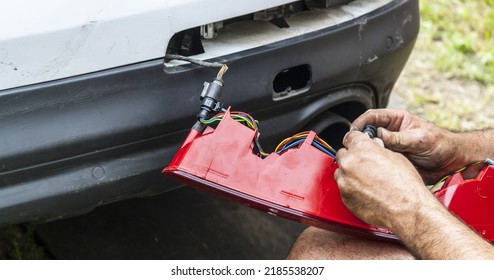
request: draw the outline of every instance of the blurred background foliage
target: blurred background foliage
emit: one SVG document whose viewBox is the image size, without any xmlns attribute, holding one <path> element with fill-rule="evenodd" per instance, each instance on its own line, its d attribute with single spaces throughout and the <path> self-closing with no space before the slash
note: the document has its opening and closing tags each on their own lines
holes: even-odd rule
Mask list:
<svg viewBox="0 0 494 280">
<path fill-rule="evenodd" d="M 437 0 L 433 1 L 421 1 L 422 31 L 421 44 L 427 44 L 430 48 L 434 48 L 437 53 L 434 63 L 439 70 L 446 72 L 455 77 L 471 79 L 490 85 L 494 84 L 494 8 L 493 10 L 494 0 L 478 0 L 474 1 L 456 0 Z"/>
<path fill-rule="evenodd" d="M 395 94 L 404 99 L 405 108 L 445 128 L 456 131 L 482 129 L 494 126 L 494 0 L 436 0 L 434 1 L 420 1 L 421 29 L 413 52 L 395 88 Z"/>
</svg>

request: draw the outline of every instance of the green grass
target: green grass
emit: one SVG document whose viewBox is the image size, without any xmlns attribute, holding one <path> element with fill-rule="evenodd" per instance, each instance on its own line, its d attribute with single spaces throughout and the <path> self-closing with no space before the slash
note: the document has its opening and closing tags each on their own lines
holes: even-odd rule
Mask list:
<svg viewBox="0 0 494 280">
<path fill-rule="evenodd" d="M 494 86 L 494 0 L 437 0 L 433 1 L 422 1 L 420 10 L 422 19 L 421 27 L 421 44 L 426 46 L 436 54 L 434 65 L 441 71 L 449 73 L 454 77 L 476 80 L 488 86 Z"/>
<path fill-rule="evenodd" d="M 427 119 L 440 126 L 454 131 L 490 128 L 494 127 L 494 111 L 491 106 L 494 102 L 494 0 L 437 0 L 433 1 L 420 1 L 421 29 L 413 52 L 403 73 L 394 90 L 407 101 L 406 108 L 410 111 Z"/>
</svg>

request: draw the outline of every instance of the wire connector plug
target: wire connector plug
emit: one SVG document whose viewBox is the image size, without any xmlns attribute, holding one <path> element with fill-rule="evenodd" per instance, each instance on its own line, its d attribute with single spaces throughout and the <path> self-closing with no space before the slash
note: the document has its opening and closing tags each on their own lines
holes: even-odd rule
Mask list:
<svg viewBox="0 0 494 280">
<path fill-rule="evenodd" d="M 377 130 L 375 126 L 371 125 L 365 125 L 363 130 L 362 132 L 371 138 L 371 139 L 377 137 Z"/>
<path fill-rule="evenodd" d="M 198 121 L 196 123 L 193 127 L 196 131 L 203 132 L 206 126 L 199 120 L 209 119 L 213 113 L 221 112 L 222 108 L 220 101 L 222 94 L 222 89 L 224 84 L 221 79 L 215 78 L 211 83 L 205 82 L 203 90 L 201 94 L 201 98 L 202 102 L 199 112 L 197 116 Z"/>
</svg>

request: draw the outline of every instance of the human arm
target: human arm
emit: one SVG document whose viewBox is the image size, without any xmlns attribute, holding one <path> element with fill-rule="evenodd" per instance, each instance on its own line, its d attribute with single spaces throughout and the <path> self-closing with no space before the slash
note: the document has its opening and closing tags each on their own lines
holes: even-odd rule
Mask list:
<svg viewBox="0 0 494 280">
<path fill-rule="evenodd" d="M 426 183 L 430 184 L 434 183 L 443 176 L 456 170 L 472 162 L 484 159 L 488 157 L 494 158 L 494 130 L 475 131 L 462 133 L 454 133 L 440 128 L 431 123 L 404 110 L 382 109 L 368 111 L 355 120 L 352 125 L 352 130 L 361 131 L 366 123 L 378 127 L 378 137 L 382 139 L 386 147 L 391 150 L 402 153 L 413 163 Z"/>
<path fill-rule="evenodd" d="M 388 228 L 401 238 L 402 242 L 418 257 L 425 259 L 494 259 L 494 251 L 493 247 L 447 211 L 431 193 L 424 184 L 420 175 L 411 163 L 402 155 L 384 148 L 360 132 L 349 132 L 343 142 L 345 147 L 339 150 L 336 158 L 339 166 L 335 174 L 335 178 L 340 190 L 343 201 L 350 211 L 368 223 Z"/>
</svg>

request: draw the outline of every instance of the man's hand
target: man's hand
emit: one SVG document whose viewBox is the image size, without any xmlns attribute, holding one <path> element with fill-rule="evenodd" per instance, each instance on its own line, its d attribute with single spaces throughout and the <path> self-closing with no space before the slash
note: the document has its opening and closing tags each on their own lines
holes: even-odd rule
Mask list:
<svg viewBox="0 0 494 280">
<path fill-rule="evenodd" d="M 432 195 L 423 183 L 420 176 L 410 161 L 400 154 L 386 149 L 377 142 L 362 133 L 354 131 L 347 134 L 343 141 L 345 147 L 339 150 L 336 157 L 339 167 L 335 173 L 335 179 L 340 189 L 343 201 L 349 210 L 368 223 L 386 227 L 393 230 L 397 227 L 395 218 L 400 216 L 400 223 L 404 221 L 413 211 L 419 207 L 423 201 L 433 199 Z"/>
<path fill-rule="evenodd" d="M 339 167 L 335 173 L 335 178 L 341 193 L 343 201 L 350 211 L 368 223 L 386 227 L 398 235 L 405 245 L 419 258 L 432 259 L 494 259 L 494 248 L 446 210 L 424 185 L 423 181 L 429 183 L 473 160 L 493 156 L 494 130 L 459 134 L 455 134 L 439 128 L 430 123 L 407 112 L 398 110 L 370 110 L 354 121 L 352 130 L 359 130 L 348 132 L 343 141 L 344 147 L 338 151 L 336 158 Z M 389 150 L 360 132 L 366 123 L 378 127 L 378 136 Z"/>
<path fill-rule="evenodd" d="M 378 142 L 369 138 L 361 132 L 354 131 L 348 133 L 343 140 L 344 148 L 339 150 L 336 157 L 339 167 L 335 173 L 335 178 L 341 193 L 343 201 L 347 208 L 367 223 L 386 227 L 398 235 L 403 243 L 418 257 L 424 259 L 494 259 L 494 251 L 493 247 L 447 211 L 424 185 L 420 176 L 410 162 L 402 155 L 383 148 Z"/>
<path fill-rule="evenodd" d="M 456 170 L 468 163 L 459 159 L 463 155 L 458 155 L 458 142 L 455 134 L 446 130 L 439 128 L 433 124 L 406 111 L 400 110 L 382 109 L 368 111 L 355 120 L 352 125 L 352 130 L 356 130 L 361 131 L 366 124 L 370 124 L 378 127 L 378 137 L 383 141 L 385 146 L 390 150 L 404 154 L 415 166 L 421 175 L 425 183 L 430 184 L 435 182 L 443 176 Z"/>
</svg>

